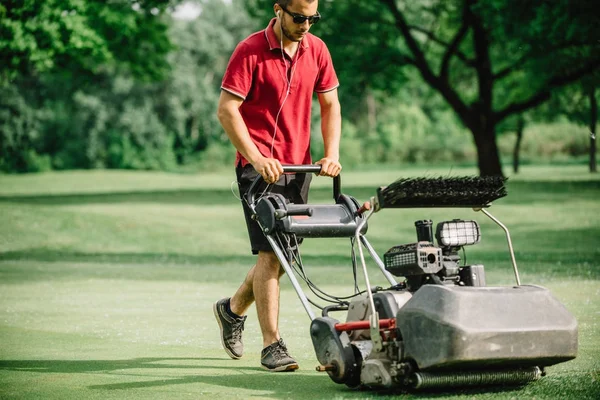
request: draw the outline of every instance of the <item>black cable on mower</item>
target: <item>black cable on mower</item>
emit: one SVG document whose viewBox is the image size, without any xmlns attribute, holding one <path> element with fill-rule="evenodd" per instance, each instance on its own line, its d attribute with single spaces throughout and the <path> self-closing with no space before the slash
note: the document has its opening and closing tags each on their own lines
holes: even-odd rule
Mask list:
<svg viewBox="0 0 600 400">
<path fill-rule="evenodd" d="M 298 251 L 287 251 L 288 257 L 288 262 L 294 271 L 299 277 L 305 281 L 313 293 L 318 297 L 325 301 L 332 302 L 332 301 L 327 299 L 320 296 L 313 290 L 313 286 L 315 286 L 305 274 L 303 265 Z M 297 238 L 295 234 L 287 235 L 286 234 L 280 235 L 280 232 L 276 232 L 276 239 L 279 245 L 283 249 L 290 249 L 290 245 L 291 245 L 289 237 L 290 235 L 294 238 L 296 249 L 298 249 L 298 243 Z M 321 309 L 324 308 L 307 298 L 308 301 L 315 306 Z M 301 269 L 299 269 L 294 265 L 294 260 L 296 265 Z M 326 295 L 326 293 L 322 293 Z"/>
<path fill-rule="evenodd" d="M 306 274 L 302 261 L 300 259 L 296 261 L 298 265 L 301 269 L 302 274 L 301 276 L 303 280 L 307 283 L 315 295 L 322 299 L 322 300 L 327 301 L 334 303 L 347 303 L 345 300 L 351 299 L 365 293 L 366 291 L 359 292 L 349 296 L 335 296 L 327 293 L 322 290 L 310 280 Z M 315 291 L 315 290 L 325 296 L 329 297 L 331 299 L 326 299 L 320 296 Z M 298 271 L 296 268 L 295 270 L 297 273 Z"/>
<path fill-rule="evenodd" d="M 321 300 L 335 304 L 348 304 L 347 300 L 358 296 L 366 292 L 364 291 L 356 293 L 354 295 L 342 297 L 332 295 L 327 293 L 322 290 L 310 280 L 306 274 L 305 270 L 299 251 L 289 252 L 292 253 L 288 259 L 291 266 L 298 276 L 303 279 L 314 295 L 321 299 Z M 277 231 L 276 236 L 279 245 L 283 248 L 288 249 L 291 244 L 289 239 L 290 235 L 293 238 L 296 249 L 300 248 L 295 234 L 283 234 L 283 239 Z M 322 310 L 324 308 L 316 304 L 308 298 L 310 303 Z M 293 260 L 294 262 L 295 260 L 298 267 L 294 266 Z M 286 239 L 284 244 L 284 238 Z"/>
</svg>

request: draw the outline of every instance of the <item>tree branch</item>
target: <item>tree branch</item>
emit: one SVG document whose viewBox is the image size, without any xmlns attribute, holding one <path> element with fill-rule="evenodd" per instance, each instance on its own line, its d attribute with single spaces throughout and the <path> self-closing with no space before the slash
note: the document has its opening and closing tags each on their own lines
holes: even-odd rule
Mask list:
<svg viewBox="0 0 600 400">
<path fill-rule="evenodd" d="M 379 0 L 388 6 L 394 17 L 396 26 L 400 31 L 405 40 L 406 43 L 414 57 L 416 64 L 421 71 L 430 78 L 435 78 L 435 77 L 428 64 L 423 53 L 418 44 L 410 32 L 410 29 L 403 15 L 397 7 L 394 0 Z"/>
<path fill-rule="evenodd" d="M 451 44 L 442 40 L 435 36 L 432 32 L 428 31 L 421 27 L 412 25 L 409 25 L 409 29 L 415 31 L 419 32 L 425 35 L 429 39 L 433 42 L 438 44 L 444 47 L 449 48 Z M 455 51 L 454 55 L 462 61 L 469 66 L 473 66 L 473 60 L 469 59 L 465 54 L 459 51 Z"/>
<path fill-rule="evenodd" d="M 495 80 L 500 80 L 507 76 L 511 73 L 515 71 L 517 66 L 522 65 L 524 60 L 532 58 L 536 58 L 543 55 L 550 56 L 552 52 L 558 51 L 575 47 L 581 47 L 595 45 L 598 43 L 587 43 L 583 42 L 569 41 L 560 44 L 540 51 L 531 51 L 525 54 L 518 58 L 515 62 L 508 66 L 500 70 L 493 76 Z"/>
<path fill-rule="evenodd" d="M 395 0 L 379 0 L 384 4 L 388 6 L 395 20 L 395 25 L 400 31 L 407 45 L 414 57 L 414 64 L 419 71 L 424 80 L 433 88 L 437 90 L 448 102 L 458 115 L 465 123 L 465 125 L 469 126 L 469 109 L 458 95 L 449 85 L 434 74 L 429 65 L 423 53 L 415 39 L 412 35 L 409 27 L 402 13 L 396 5 Z"/>
<path fill-rule="evenodd" d="M 467 18 L 467 12 L 468 4 L 465 2 L 463 9 L 462 16 L 462 24 L 447 49 L 443 57 L 440 70 L 440 78 L 444 81 L 448 82 L 449 68 L 450 60 L 455 54 L 459 57 L 458 47 L 468 31 L 469 27 L 469 18 Z"/>
<path fill-rule="evenodd" d="M 513 114 L 522 112 L 539 105 L 551 98 L 551 90 L 572 83 L 585 76 L 592 73 L 597 69 L 600 68 L 600 58 L 592 61 L 583 67 L 566 74 L 554 76 L 547 83 L 546 88 L 537 93 L 533 94 L 530 98 L 521 102 L 510 104 L 502 110 L 494 114 L 494 119 L 496 123 Z"/>
<path fill-rule="evenodd" d="M 479 103 L 483 108 L 481 111 L 485 117 L 491 119 L 493 114 L 492 105 L 493 78 L 490 54 L 490 45 L 488 32 L 481 19 L 471 10 L 471 6 L 478 0 L 465 0 L 464 18 L 468 19 L 473 30 L 473 40 L 475 56 L 478 89 L 479 95 Z"/>
<path fill-rule="evenodd" d="M 500 71 L 493 75 L 493 79 L 495 80 L 499 80 L 504 78 L 514 72 L 517 66 L 522 64 L 525 59 L 529 58 L 529 55 L 525 56 L 523 56 L 519 58 L 516 62 L 500 70 Z"/>
</svg>

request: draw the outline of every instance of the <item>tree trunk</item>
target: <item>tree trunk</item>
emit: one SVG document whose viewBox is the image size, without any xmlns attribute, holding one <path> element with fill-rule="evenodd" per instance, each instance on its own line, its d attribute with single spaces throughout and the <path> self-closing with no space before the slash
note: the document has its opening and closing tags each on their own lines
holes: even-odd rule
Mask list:
<svg viewBox="0 0 600 400">
<path fill-rule="evenodd" d="M 520 162 L 520 150 L 523 134 L 524 127 L 525 123 L 524 124 L 524 119 L 521 115 L 518 120 L 516 134 L 516 140 L 515 145 L 513 151 L 513 170 L 514 174 L 518 174 L 519 170 Z"/>
<path fill-rule="evenodd" d="M 595 95 L 595 88 L 593 87 L 590 91 L 590 104 L 591 108 L 590 115 L 590 149 L 589 153 L 590 158 L 589 163 L 589 168 L 591 173 L 597 173 L 596 150 L 596 130 L 598 115 L 598 107 Z"/>
<path fill-rule="evenodd" d="M 500 160 L 499 153 L 496 141 L 495 127 L 479 128 L 478 130 L 472 132 L 474 137 L 477 150 L 479 172 L 480 176 L 503 176 L 502 168 Z"/>
<path fill-rule="evenodd" d="M 366 96 L 367 110 L 368 131 L 368 135 L 372 136 L 376 135 L 377 124 L 377 120 L 376 101 L 374 96 L 371 90 L 369 89 Z"/>
<path fill-rule="evenodd" d="M 199 123 L 198 119 L 199 119 L 196 115 L 192 115 L 190 118 L 190 123 L 189 125 L 190 127 L 188 135 L 193 146 L 197 146 L 196 145 L 199 139 L 200 134 L 199 129 Z"/>
</svg>

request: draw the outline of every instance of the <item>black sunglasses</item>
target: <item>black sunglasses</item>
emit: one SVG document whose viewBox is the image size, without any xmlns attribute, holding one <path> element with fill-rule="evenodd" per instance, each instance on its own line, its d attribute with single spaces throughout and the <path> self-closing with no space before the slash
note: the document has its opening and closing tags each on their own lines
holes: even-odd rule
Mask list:
<svg viewBox="0 0 600 400">
<path fill-rule="evenodd" d="M 304 22 L 308 20 L 309 24 L 314 24 L 318 22 L 321 18 L 321 16 L 319 12 L 311 16 L 305 16 L 301 14 L 293 13 L 287 10 L 284 6 L 280 5 L 281 8 L 288 14 L 293 17 L 293 22 L 296 24 L 303 24 Z"/>
</svg>

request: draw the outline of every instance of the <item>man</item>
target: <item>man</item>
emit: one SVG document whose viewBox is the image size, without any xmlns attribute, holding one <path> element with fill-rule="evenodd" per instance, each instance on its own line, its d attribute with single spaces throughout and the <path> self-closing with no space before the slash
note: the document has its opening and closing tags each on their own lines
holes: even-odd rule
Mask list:
<svg viewBox="0 0 600 400">
<path fill-rule="evenodd" d="M 341 131 L 341 112 L 337 94 L 338 80 L 334 70 L 329 52 L 322 41 L 307 31 L 320 19 L 317 0 L 277 0 L 273 7 L 275 15 L 265 30 L 253 34 L 238 44 L 230 60 L 222 82 L 218 111 L 218 117 L 230 140 L 237 150 L 236 173 L 253 253 L 258 255 L 256 262 L 233 297 L 217 301 L 213 308 L 221 333 L 222 344 L 229 356 L 237 360 L 243 353 L 242 333 L 247 309 L 255 302 L 263 340 L 261 366 L 270 371 L 292 371 L 298 368 L 297 362 L 290 356 L 278 330 L 279 303 L 279 280 L 284 271 L 257 223 L 250 218 L 250 212 L 243 195 L 258 173 L 265 180 L 264 187 L 272 192 L 281 193 L 294 203 L 306 203 L 311 176 L 306 174 L 283 174 L 282 165 L 312 164 L 309 150 L 312 95 L 317 92 L 321 113 L 321 127 L 324 144 L 324 157 L 315 163 L 322 166 L 320 175 L 334 177 L 340 173 L 339 146 Z"/>
</svg>

